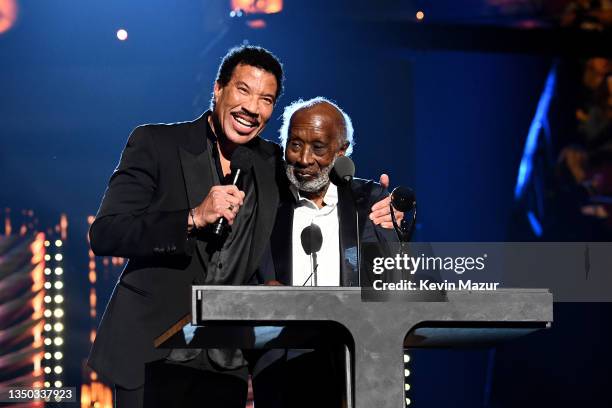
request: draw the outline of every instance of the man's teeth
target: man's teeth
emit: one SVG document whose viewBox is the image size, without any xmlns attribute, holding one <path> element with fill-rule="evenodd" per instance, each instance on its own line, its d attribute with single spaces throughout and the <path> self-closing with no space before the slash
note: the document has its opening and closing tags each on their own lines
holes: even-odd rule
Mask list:
<svg viewBox="0 0 612 408">
<path fill-rule="evenodd" d="M 237 116 L 235 116 L 235 120 L 239 123 L 245 126 L 252 127 L 254 127 L 257 126 L 253 123 L 247 121 Z"/>
</svg>

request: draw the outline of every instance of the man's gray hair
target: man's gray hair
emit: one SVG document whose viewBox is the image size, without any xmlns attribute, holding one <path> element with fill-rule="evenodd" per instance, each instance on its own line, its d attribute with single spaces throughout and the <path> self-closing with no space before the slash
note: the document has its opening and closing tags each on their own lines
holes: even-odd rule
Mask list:
<svg viewBox="0 0 612 408">
<path fill-rule="evenodd" d="M 352 152 L 354 144 L 353 136 L 354 130 L 350 117 L 335 103 L 323 97 L 316 97 L 305 101 L 301 99 L 293 102 L 285 108 L 282 117 L 282 124 L 279 133 L 280 133 L 279 138 L 284 151 L 285 150 L 289 134 L 289 129 L 292 116 L 299 110 L 311 108 L 320 104 L 329 104 L 339 111 L 342 115 L 344 121 L 343 125 L 345 130 L 344 135 L 339 135 L 339 139 L 341 136 L 342 145 L 348 142 L 348 147 L 345 153 L 346 156 L 350 156 Z"/>
</svg>

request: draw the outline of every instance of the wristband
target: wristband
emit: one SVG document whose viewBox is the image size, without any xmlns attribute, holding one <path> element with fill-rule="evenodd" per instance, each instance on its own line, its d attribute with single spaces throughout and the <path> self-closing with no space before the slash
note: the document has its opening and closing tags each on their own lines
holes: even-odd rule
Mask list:
<svg viewBox="0 0 612 408">
<path fill-rule="evenodd" d="M 193 208 L 189 210 L 190 215 L 192 220 L 194 230 L 195 229 L 199 228 L 198 227 L 195 221 L 195 217 L 194 212 L 195 211 Z"/>
</svg>

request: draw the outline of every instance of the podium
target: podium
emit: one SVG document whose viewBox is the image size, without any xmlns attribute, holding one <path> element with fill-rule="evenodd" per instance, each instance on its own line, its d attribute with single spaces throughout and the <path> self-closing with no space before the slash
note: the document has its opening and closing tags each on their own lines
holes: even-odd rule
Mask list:
<svg viewBox="0 0 612 408">
<path fill-rule="evenodd" d="M 405 406 L 403 353 L 405 348 L 422 347 L 451 347 L 489 345 L 551 326 L 553 318 L 553 296 L 547 289 L 499 289 L 495 291 L 449 291 L 443 301 L 422 301 L 421 297 L 406 293 L 399 298 L 384 302 L 363 302 L 360 288 L 257 286 L 193 286 L 191 324 L 197 326 L 206 326 L 207 335 L 188 347 L 207 348 L 314 348 L 322 340 L 315 333 L 330 332 L 329 342 L 344 344 L 348 353 L 346 391 L 348 407 L 359 408 L 401 408 Z M 235 336 L 236 328 L 249 328 L 259 326 L 284 326 L 288 334 L 263 345 L 255 343 L 254 336 Z M 187 321 L 187 318 L 156 340 L 156 346 L 164 348 L 173 347 L 173 338 Z"/>
</svg>

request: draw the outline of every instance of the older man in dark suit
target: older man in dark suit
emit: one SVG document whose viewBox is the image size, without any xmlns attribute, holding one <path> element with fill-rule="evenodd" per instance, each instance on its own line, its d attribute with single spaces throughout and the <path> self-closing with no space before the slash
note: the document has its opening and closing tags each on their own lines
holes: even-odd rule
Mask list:
<svg viewBox="0 0 612 408">
<path fill-rule="evenodd" d="M 280 204 L 270 243 L 270 250 L 262 259 L 262 268 L 268 280 L 277 284 L 299 286 L 359 286 L 357 242 L 385 243 L 398 240 L 393 230 L 382 228 L 369 219 L 368 215 L 373 205 L 389 195 L 385 187 L 371 180 L 355 179 L 350 185 L 344 184 L 337 185 L 330 181 L 330 174 L 337 157 L 351 154 L 353 142 L 353 127 L 350 117 L 338 106 L 325 98 L 320 97 L 305 101 L 298 101 L 285 108 L 280 138 L 285 151 L 286 171 L 291 193 Z M 254 384 L 257 406 L 263 408 L 299 407 L 338 408 L 343 406 L 344 367 L 341 358 L 329 348 L 306 351 L 301 350 L 271 351 L 256 366 Z M 317 256 L 316 272 L 312 271 L 311 257 L 302 248 L 301 236 L 304 229 L 316 224 L 322 235 L 322 244 Z M 281 338 L 285 334 L 281 329 L 275 329 Z M 267 337 L 275 337 L 268 331 Z"/>
</svg>

